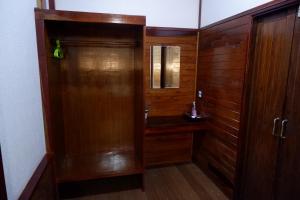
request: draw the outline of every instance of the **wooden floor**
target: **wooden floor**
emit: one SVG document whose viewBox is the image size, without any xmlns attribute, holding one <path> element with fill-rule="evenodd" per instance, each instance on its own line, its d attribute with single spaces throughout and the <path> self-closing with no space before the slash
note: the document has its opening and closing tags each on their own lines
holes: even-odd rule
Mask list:
<svg viewBox="0 0 300 200">
<path fill-rule="evenodd" d="M 182 165 L 172 166 L 168 167 L 151 169 L 146 171 L 145 180 L 145 192 L 143 192 L 139 189 L 126 191 L 102 194 L 94 196 L 90 196 L 86 197 L 76 198 L 78 200 L 169 200 L 227 200 L 226 196 L 217 188 L 214 184 L 196 165 L 192 164 L 184 164 Z"/>
</svg>

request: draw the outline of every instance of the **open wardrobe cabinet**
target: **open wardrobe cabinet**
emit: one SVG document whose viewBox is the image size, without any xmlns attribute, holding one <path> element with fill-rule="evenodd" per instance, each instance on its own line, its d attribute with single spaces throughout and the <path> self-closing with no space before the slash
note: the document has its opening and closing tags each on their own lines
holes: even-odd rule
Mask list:
<svg viewBox="0 0 300 200">
<path fill-rule="evenodd" d="M 131 183 L 144 195 L 148 195 L 153 199 L 173 199 L 164 195 L 176 195 L 186 199 L 185 193 L 209 199 L 264 200 L 300 199 L 300 116 L 300 17 L 299 0 L 280 0 L 271 2 L 202 28 L 194 29 L 155 27 L 146 27 L 146 16 L 121 15 L 37 9 L 35 11 L 39 62 L 44 115 L 47 158 L 53 172 L 55 198 L 83 196 L 84 187 L 97 191 L 107 191 L 127 189 Z M 189 118 L 196 111 L 197 120 Z M 186 188 L 192 188 L 194 192 L 186 192 Z M 167 167 L 166 173 L 158 170 Z M 147 176 L 154 182 L 145 181 Z"/>
<path fill-rule="evenodd" d="M 98 179 L 118 176 L 133 175 L 138 176 L 142 184 L 143 162 L 144 99 L 143 90 L 143 44 L 145 17 L 102 14 L 95 14 L 36 10 L 39 54 L 45 118 L 47 126 L 47 151 L 53 155 L 55 167 L 56 179 L 57 183 Z M 61 58 L 53 55 L 58 42 L 61 48 Z"/>
</svg>

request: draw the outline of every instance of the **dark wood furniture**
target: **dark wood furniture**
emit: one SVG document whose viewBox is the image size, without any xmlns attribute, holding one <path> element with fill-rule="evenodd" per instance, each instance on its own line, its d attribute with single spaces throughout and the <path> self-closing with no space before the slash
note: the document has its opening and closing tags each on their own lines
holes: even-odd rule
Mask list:
<svg viewBox="0 0 300 200">
<path fill-rule="evenodd" d="M 7 199 L 7 195 L 5 181 L 3 166 L 2 156 L 1 151 L 1 146 L 0 149 L 0 198 L 1 200 L 5 200 Z"/>
<path fill-rule="evenodd" d="M 210 119 L 206 116 L 196 122 L 192 122 L 187 119 L 183 116 L 171 116 L 167 117 L 152 117 L 148 118 L 145 131 L 145 165 L 148 167 L 186 162 L 192 162 L 192 151 L 193 137 L 194 133 L 204 131 L 208 129 L 207 123 Z"/>
<path fill-rule="evenodd" d="M 47 144 L 47 152 L 54 155 L 56 181 L 60 183 L 129 175 L 138 175 L 142 177 L 144 171 L 143 160 L 144 112 L 143 61 L 145 16 L 132 16 L 76 12 L 35 9 L 41 82 Z M 57 38 L 61 41 L 64 57 L 63 59 L 55 59 L 52 54 Z"/>
<path fill-rule="evenodd" d="M 197 98 L 198 110 L 208 113 L 211 117 L 210 126 L 211 130 L 207 131 L 205 135 L 196 135 L 194 139 L 194 161 L 205 171 L 220 180 L 225 192 L 231 196 L 234 185 L 237 156 L 237 150 L 240 131 L 241 107 L 242 103 L 244 79 L 247 64 L 248 42 L 250 37 L 251 27 L 251 17 L 246 16 L 200 30 L 199 51 L 198 61 L 197 90 L 203 91 L 203 98 Z"/>
<path fill-rule="evenodd" d="M 248 97 L 247 106 L 248 114 L 247 119 L 244 157 L 243 172 L 241 177 L 242 185 L 240 199 L 299 199 L 300 193 L 300 170 L 299 154 L 300 136 L 300 124 L 299 89 L 300 85 L 299 80 L 300 67 L 299 63 L 300 51 L 300 21 L 297 16 L 298 6 L 293 6 L 264 15 L 256 17 L 254 21 L 253 40 L 251 47 L 250 65 L 251 69 L 249 76 Z"/>
<path fill-rule="evenodd" d="M 249 97 L 247 93 L 249 87 L 249 72 L 251 68 L 249 61 L 254 58 L 250 58 L 250 45 L 253 39 L 252 32 L 255 28 L 253 21 L 256 17 L 261 16 L 293 6 L 297 6 L 300 2 L 296 0 L 278 0 L 262 5 L 221 21 L 202 28 L 199 30 L 198 65 L 197 90 L 202 90 L 204 95 L 202 99 L 197 99 L 198 109 L 210 114 L 211 118 L 211 130 L 202 135 L 195 135 L 194 140 L 194 160 L 223 190 L 227 195 L 231 197 L 234 189 L 235 198 L 238 199 L 239 188 L 241 183 L 243 164 L 246 137 L 245 128 L 247 124 L 247 104 Z"/>
</svg>

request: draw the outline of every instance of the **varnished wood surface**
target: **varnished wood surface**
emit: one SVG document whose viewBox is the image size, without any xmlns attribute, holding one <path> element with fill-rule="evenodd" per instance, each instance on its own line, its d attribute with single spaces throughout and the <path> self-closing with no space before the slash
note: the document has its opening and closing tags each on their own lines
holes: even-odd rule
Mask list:
<svg viewBox="0 0 300 200">
<path fill-rule="evenodd" d="M 178 116 L 158 117 L 150 117 L 147 119 L 146 126 L 145 134 L 147 135 L 158 134 L 177 133 L 182 132 L 191 132 L 210 129 L 209 128 L 208 124 L 207 126 L 207 121 L 209 121 L 209 117 L 205 115 L 203 115 L 203 117 L 197 121 L 192 121 L 185 116 Z"/>
<path fill-rule="evenodd" d="M 58 160 L 57 165 L 57 182 L 65 182 L 76 181 L 89 180 L 110 177 L 121 176 L 135 174 L 139 174 L 143 173 L 143 169 L 141 160 L 136 156 L 136 152 L 134 150 L 120 151 L 113 151 L 113 148 L 110 152 L 106 151 L 102 153 L 81 155 L 73 156 L 68 155 Z"/>
<path fill-rule="evenodd" d="M 255 35 L 251 67 L 253 71 L 251 73 L 251 85 L 249 101 L 249 109 L 247 129 L 246 148 L 246 155 L 244 167 L 244 172 L 242 177 L 243 181 L 243 194 L 242 199 L 273 199 L 277 197 L 276 192 L 281 189 L 275 190 L 276 178 L 276 172 L 277 164 L 282 164 L 277 162 L 279 138 L 272 135 L 273 127 L 273 120 L 278 117 L 280 118 L 279 124 L 275 131 L 276 135 L 280 134 L 280 124 L 283 119 L 283 113 L 288 74 L 290 63 L 290 57 L 293 34 L 293 30 L 295 17 L 295 9 L 288 9 L 283 11 L 259 18 L 255 24 Z"/>
<path fill-rule="evenodd" d="M 143 172 L 143 164 L 142 160 L 144 128 L 143 69 L 143 55 L 144 25 L 138 26 L 140 18 L 133 18 L 138 20 L 137 23 L 130 23 L 131 17 L 127 16 L 120 21 L 112 24 L 104 24 L 100 22 L 107 22 L 111 19 L 119 20 L 112 15 L 107 15 L 71 12 L 41 11 L 37 9 L 36 13 L 40 68 L 42 84 L 43 102 L 46 122 L 47 152 L 54 153 L 57 170 L 56 179 L 60 181 L 89 179 Z M 114 159 L 118 156 L 104 157 L 112 160 L 106 167 L 101 155 L 106 155 L 111 152 L 120 152 L 121 158 L 124 152 L 131 152 L 124 156 L 123 168 L 119 169 L 121 159 Z M 60 60 L 53 58 L 53 49 L 56 39 L 61 39 L 64 58 Z M 87 169 L 86 174 L 79 166 L 82 161 Z M 108 174 L 107 168 L 111 169 Z M 40 16 L 42 12 L 44 16 Z"/>
<path fill-rule="evenodd" d="M 193 164 L 186 164 L 182 165 L 174 166 L 152 169 L 146 171 L 145 176 L 145 193 L 140 190 L 130 190 L 96 195 L 77 198 L 73 199 L 82 200 L 149 200 L 164 200 L 168 199 L 177 200 L 227 200 L 227 198 L 214 184 L 198 167 Z"/>
<path fill-rule="evenodd" d="M 166 135 L 164 134 L 160 134 L 148 136 L 145 137 L 145 148 L 144 152 L 145 166 L 147 167 L 178 163 L 187 162 L 191 161 L 192 157 L 192 153 L 193 133 L 191 132 L 174 132 L 171 134 Z"/>
<path fill-rule="evenodd" d="M 300 105 L 299 106 L 300 98 L 300 18 L 296 18 L 291 57 L 289 77 L 288 80 L 288 86 L 286 92 L 286 104 L 284 113 L 283 118 L 289 120 L 286 131 L 284 135 L 286 138 L 281 141 L 280 155 L 279 159 L 278 176 L 278 184 L 276 188 L 278 200 L 286 200 L 284 199 L 294 200 L 299 199 L 300 195 L 300 162 L 299 158 L 300 152 Z"/>
<path fill-rule="evenodd" d="M 149 105 L 149 116 L 176 116 L 181 115 L 191 110 L 191 105 L 195 98 L 196 71 L 197 49 L 197 32 L 184 29 L 160 28 L 147 28 L 147 30 L 145 49 L 144 75 L 145 77 L 145 99 L 146 105 Z M 180 88 L 164 89 L 151 89 L 150 84 L 150 47 L 153 45 L 180 46 L 181 47 L 180 70 Z M 186 34 L 187 31 L 190 34 Z"/>
<path fill-rule="evenodd" d="M 69 155 L 96 153 L 116 148 L 127 148 L 134 145 L 134 111 L 134 53 L 132 49 L 128 48 L 120 48 L 70 47 L 68 49 L 68 57 L 61 62 L 61 76 L 62 88 L 61 90 L 64 118 L 65 152 Z"/>
<path fill-rule="evenodd" d="M 203 99 L 197 98 L 198 111 L 207 113 L 211 118 L 209 125 L 211 130 L 202 135 L 196 135 L 194 138 L 194 150 L 193 154 L 195 161 L 203 163 L 199 166 L 213 166 L 205 168 L 209 170 L 214 169 L 213 173 L 221 174 L 216 176 L 222 185 L 229 185 L 227 190 L 230 196 L 234 182 L 237 157 L 237 149 L 240 130 L 240 123 L 244 82 L 244 78 L 246 71 L 249 36 L 251 31 L 251 24 L 252 20 L 250 16 L 243 17 L 221 23 L 212 27 L 200 30 L 199 43 L 197 89 L 203 91 Z"/>
<path fill-rule="evenodd" d="M 210 118 L 208 116 L 203 114 L 203 118 L 198 121 L 191 122 L 184 116 L 150 117 L 147 120 L 145 132 L 145 164 L 147 167 L 170 164 L 180 163 L 184 162 L 188 162 L 192 160 L 192 154 L 193 134 L 197 132 L 197 133 L 201 134 L 201 131 L 209 129 L 207 122 Z"/>
<path fill-rule="evenodd" d="M 114 14 L 92 13 L 88 12 L 60 11 L 52 9 L 48 10 L 38 9 L 36 7 L 35 11 L 37 19 L 47 20 L 58 21 L 68 21 L 79 22 L 98 23 L 102 23 L 121 24 L 142 25 L 146 25 L 146 17 L 144 16 L 124 15 Z"/>
</svg>

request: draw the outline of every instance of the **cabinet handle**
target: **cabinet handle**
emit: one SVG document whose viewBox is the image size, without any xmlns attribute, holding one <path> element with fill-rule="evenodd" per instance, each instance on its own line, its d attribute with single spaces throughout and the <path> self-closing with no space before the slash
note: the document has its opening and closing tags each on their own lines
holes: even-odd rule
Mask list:
<svg viewBox="0 0 300 200">
<path fill-rule="evenodd" d="M 279 117 L 278 117 L 274 119 L 273 122 L 273 128 L 272 135 L 274 136 L 278 136 L 274 133 L 276 133 L 277 123 L 280 119 Z"/>
<path fill-rule="evenodd" d="M 288 120 L 286 119 L 284 119 L 281 124 L 281 129 L 280 138 L 284 139 L 287 138 L 283 135 L 285 135 L 286 127 L 287 129 Z"/>
</svg>

